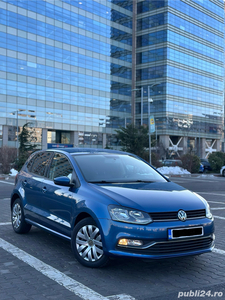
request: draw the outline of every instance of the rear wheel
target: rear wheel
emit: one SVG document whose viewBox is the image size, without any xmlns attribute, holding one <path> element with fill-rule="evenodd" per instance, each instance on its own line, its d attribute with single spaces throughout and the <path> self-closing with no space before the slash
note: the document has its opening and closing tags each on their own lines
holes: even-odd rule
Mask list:
<svg viewBox="0 0 225 300">
<path fill-rule="evenodd" d="M 25 222 L 24 214 L 21 200 L 19 198 L 15 200 L 12 206 L 11 213 L 11 219 L 13 228 L 15 232 L 20 234 L 23 233 L 27 233 L 30 231 L 31 227 L 31 225 Z"/>
<path fill-rule="evenodd" d="M 72 234 L 72 239 L 71 244 L 73 252 L 77 260 L 83 265 L 87 267 L 97 268 L 102 267 L 108 264 L 109 260 L 108 256 L 106 256 L 103 250 L 103 246 L 100 231 L 98 227 L 92 218 L 85 218 L 78 223 L 75 227 Z"/>
<path fill-rule="evenodd" d="M 222 176 L 225 177 L 225 168 L 222 172 Z"/>
</svg>

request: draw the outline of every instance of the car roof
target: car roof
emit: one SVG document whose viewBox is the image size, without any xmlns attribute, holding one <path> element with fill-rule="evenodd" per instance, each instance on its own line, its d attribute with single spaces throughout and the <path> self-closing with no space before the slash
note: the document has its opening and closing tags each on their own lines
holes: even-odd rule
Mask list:
<svg viewBox="0 0 225 300">
<path fill-rule="evenodd" d="M 117 150 L 110 149 L 96 148 L 57 148 L 53 149 L 46 149 L 49 151 L 61 151 L 66 152 L 70 154 L 83 153 L 105 153 L 120 154 L 131 155 L 135 156 L 135 155 L 130 153 Z"/>
</svg>

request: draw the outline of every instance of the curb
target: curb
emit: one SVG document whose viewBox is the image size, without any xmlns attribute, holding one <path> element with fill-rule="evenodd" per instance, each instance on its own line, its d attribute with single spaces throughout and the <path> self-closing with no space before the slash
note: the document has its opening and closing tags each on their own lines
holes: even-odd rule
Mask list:
<svg viewBox="0 0 225 300">
<path fill-rule="evenodd" d="M 219 174 L 176 174 L 178 175 L 174 174 L 166 174 L 167 176 L 174 177 L 181 177 L 186 178 L 184 177 L 197 178 L 203 178 L 218 177 L 223 177 Z"/>
</svg>

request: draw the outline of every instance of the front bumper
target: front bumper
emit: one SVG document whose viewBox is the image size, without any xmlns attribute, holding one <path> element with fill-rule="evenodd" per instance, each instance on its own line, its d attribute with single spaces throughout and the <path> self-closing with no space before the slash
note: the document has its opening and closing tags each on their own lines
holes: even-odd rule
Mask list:
<svg viewBox="0 0 225 300">
<path fill-rule="evenodd" d="M 105 253 L 111 256 L 123 256 L 156 259 L 192 255 L 196 255 L 212 251 L 215 245 L 214 229 L 214 221 L 203 217 L 203 219 L 198 219 L 186 221 L 185 222 L 177 221 L 154 222 L 145 226 L 141 225 L 128 224 L 104 219 L 100 220 L 103 231 L 103 241 Z M 171 240 L 168 239 L 168 229 L 185 228 L 190 228 L 195 226 L 203 226 L 204 232 L 204 236 L 183 238 Z M 118 246 L 118 241 L 123 238 L 141 240 L 143 241 L 143 245 L 135 247 L 125 246 Z"/>
</svg>

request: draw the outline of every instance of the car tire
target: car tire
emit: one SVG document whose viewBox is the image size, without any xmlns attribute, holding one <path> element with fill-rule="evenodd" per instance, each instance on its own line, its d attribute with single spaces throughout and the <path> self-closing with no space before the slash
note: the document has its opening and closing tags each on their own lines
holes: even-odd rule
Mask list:
<svg viewBox="0 0 225 300">
<path fill-rule="evenodd" d="M 102 241 L 100 231 L 95 221 L 91 218 L 85 218 L 76 224 L 72 233 L 71 245 L 74 254 L 77 260 L 83 265 L 87 267 L 96 268 L 103 267 L 107 265 L 109 261 L 109 257 L 104 254 Z"/>
<path fill-rule="evenodd" d="M 13 202 L 11 212 L 11 218 L 12 226 L 15 232 L 19 234 L 28 233 L 30 230 L 32 226 L 25 221 L 23 209 L 22 203 L 20 199 L 18 198 Z"/>
<path fill-rule="evenodd" d="M 222 176 L 225 177 L 225 168 L 222 172 Z"/>
</svg>

